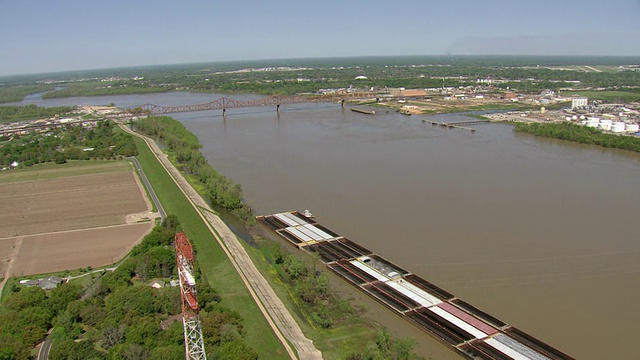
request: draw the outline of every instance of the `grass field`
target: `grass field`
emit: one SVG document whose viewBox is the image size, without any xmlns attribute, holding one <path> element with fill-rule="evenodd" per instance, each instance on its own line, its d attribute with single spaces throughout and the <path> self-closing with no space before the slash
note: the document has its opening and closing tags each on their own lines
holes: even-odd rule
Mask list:
<svg viewBox="0 0 640 360">
<path fill-rule="evenodd" d="M 176 214 L 184 230 L 196 249 L 196 259 L 203 275 L 206 279 L 222 295 L 222 305 L 238 312 L 244 320 L 244 326 L 247 332 L 247 343 L 258 351 L 260 359 L 288 359 L 287 353 L 270 327 L 229 260 L 195 210 L 143 141 L 136 137 L 134 139 L 139 152 L 138 158 L 149 180 L 168 214 Z"/>
<path fill-rule="evenodd" d="M 41 164 L 37 164 L 31 167 L 0 172 L 0 184 L 4 184 L 23 181 L 55 179 L 63 177 L 70 177 L 84 175 L 88 175 L 109 173 L 128 172 L 132 172 L 132 165 L 126 161 L 69 161 L 64 164 L 47 163 Z"/>
</svg>

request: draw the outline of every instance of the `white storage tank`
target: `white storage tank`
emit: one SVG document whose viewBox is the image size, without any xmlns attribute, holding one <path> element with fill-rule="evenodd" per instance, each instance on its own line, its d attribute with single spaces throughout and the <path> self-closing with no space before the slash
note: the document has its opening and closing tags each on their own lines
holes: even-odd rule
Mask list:
<svg viewBox="0 0 640 360">
<path fill-rule="evenodd" d="M 629 123 L 625 124 L 625 130 L 629 132 L 636 132 L 640 130 L 640 126 L 636 123 Z"/>
<path fill-rule="evenodd" d="M 615 122 L 613 123 L 612 123 L 610 131 L 618 133 L 619 132 L 624 132 L 625 130 L 625 124 L 622 122 Z"/>
<path fill-rule="evenodd" d="M 584 124 L 588 127 L 592 127 L 595 128 L 599 126 L 599 120 L 586 120 L 586 124 Z"/>
<path fill-rule="evenodd" d="M 578 116 L 577 115 L 573 115 L 572 118 L 572 120 L 575 120 L 573 121 L 578 120 Z"/>
<path fill-rule="evenodd" d="M 612 120 L 605 119 L 601 119 L 599 125 L 600 128 L 604 130 L 611 130 L 612 124 L 613 123 Z"/>
</svg>

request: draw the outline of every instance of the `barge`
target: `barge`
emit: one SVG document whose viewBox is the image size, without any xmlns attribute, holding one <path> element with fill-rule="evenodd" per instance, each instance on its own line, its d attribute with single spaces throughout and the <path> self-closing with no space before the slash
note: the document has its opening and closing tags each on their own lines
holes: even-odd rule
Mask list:
<svg viewBox="0 0 640 360">
<path fill-rule="evenodd" d="M 351 240 L 337 234 L 318 223 L 315 219 L 295 211 L 256 217 L 259 222 L 301 250 L 317 254 L 329 269 L 343 279 L 446 345 L 466 359 L 565 360 L 574 360 L 570 356 L 469 304 L 443 289 L 385 259 Z"/>
</svg>

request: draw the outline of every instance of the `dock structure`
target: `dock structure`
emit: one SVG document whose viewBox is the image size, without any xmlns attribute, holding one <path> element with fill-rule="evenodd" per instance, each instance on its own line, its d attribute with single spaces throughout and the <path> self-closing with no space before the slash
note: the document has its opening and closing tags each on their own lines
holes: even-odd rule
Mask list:
<svg viewBox="0 0 640 360">
<path fill-rule="evenodd" d="M 489 120 L 488 120 L 481 119 L 472 121 L 450 122 L 440 122 L 429 120 L 423 120 L 423 122 L 427 122 L 434 126 L 437 125 L 442 127 L 462 129 L 474 132 L 476 131 L 476 129 L 463 126 L 461 125 L 470 125 L 474 124 L 487 123 L 491 121 Z"/>
<path fill-rule="evenodd" d="M 490 121 L 490 119 L 478 119 L 474 120 L 464 121 L 453 122 L 449 122 L 446 124 L 451 125 L 457 125 L 455 126 L 464 125 L 478 124 L 485 123 L 489 123 Z"/>
<path fill-rule="evenodd" d="M 377 113 L 373 110 L 368 110 L 356 108 L 351 108 L 351 111 L 364 114 L 370 115 L 374 115 Z"/>
<path fill-rule="evenodd" d="M 316 253 L 329 269 L 343 279 L 418 327 L 450 347 L 461 356 L 468 359 L 509 359 L 556 360 L 573 358 L 543 342 L 469 304 L 443 289 L 385 259 L 351 240 L 337 234 L 321 225 L 315 219 L 294 211 L 256 217 L 259 222 L 298 248 L 311 253 Z"/>
</svg>

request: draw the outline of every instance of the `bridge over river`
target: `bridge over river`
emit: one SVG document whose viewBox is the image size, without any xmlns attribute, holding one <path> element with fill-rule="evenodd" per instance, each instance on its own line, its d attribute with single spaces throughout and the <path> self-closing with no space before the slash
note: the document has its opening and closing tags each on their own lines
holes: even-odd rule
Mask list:
<svg viewBox="0 0 640 360">
<path fill-rule="evenodd" d="M 275 106 L 279 111 L 280 105 L 300 103 L 319 102 L 340 102 L 344 107 L 344 102 L 348 99 L 374 99 L 379 102 L 380 95 L 370 92 L 341 92 L 336 94 L 326 95 L 298 96 L 290 96 L 276 95 L 254 100 L 240 100 L 223 97 L 208 103 L 171 106 L 163 106 L 152 104 L 145 104 L 136 109 L 156 115 L 186 112 L 221 110 L 225 113 L 227 109 L 236 108 L 266 106 Z"/>
</svg>

